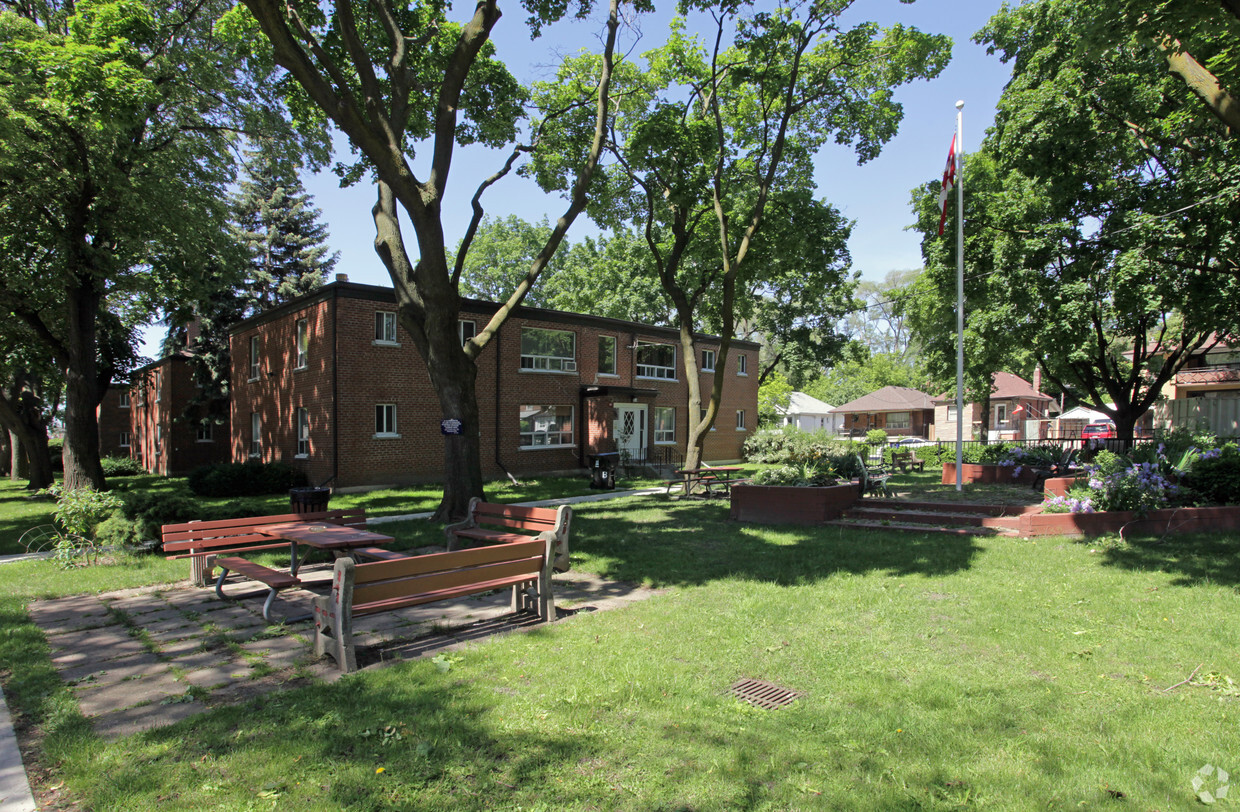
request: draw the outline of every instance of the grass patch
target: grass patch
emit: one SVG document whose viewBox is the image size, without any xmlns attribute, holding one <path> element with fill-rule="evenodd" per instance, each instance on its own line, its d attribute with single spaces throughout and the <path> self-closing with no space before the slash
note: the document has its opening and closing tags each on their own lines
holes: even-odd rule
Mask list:
<svg viewBox="0 0 1240 812">
<path fill-rule="evenodd" d="M 1125 799 L 1135 809 L 1187 807 L 1195 802 L 1191 778 L 1206 763 L 1240 771 L 1233 737 L 1240 700 L 1199 681 L 1164 692 L 1201 665 L 1199 675 L 1240 678 L 1232 621 L 1240 604 L 1240 536 L 1185 537 L 1170 543 L 969 538 L 833 528 L 768 528 L 727 523 L 725 504 L 638 498 L 578 506 L 573 527 L 574 567 L 669 589 L 665 594 L 625 609 L 593 614 L 475 645 L 455 654 L 446 672 L 427 659 L 277 693 L 109 745 L 91 736 L 50 668 L 41 635 L 25 619 L 26 578 L 0 592 L 0 667 L 9 675 L 5 688 L 23 723 L 43 735 L 40 759 L 84 808 L 107 810 L 226 808 L 353 809 L 691 809 L 1096 808 Z M 762 712 L 728 697 L 725 689 L 741 676 L 767 680 L 807 693 L 789 708 Z M 121 577 L 84 570 L 93 590 Z"/>
</svg>

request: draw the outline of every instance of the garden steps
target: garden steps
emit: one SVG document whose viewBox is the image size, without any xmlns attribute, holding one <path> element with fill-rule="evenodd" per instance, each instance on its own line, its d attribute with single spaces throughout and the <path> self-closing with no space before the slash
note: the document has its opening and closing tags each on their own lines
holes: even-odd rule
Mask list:
<svg viewBox="0 0 1240 812">
<path fill-rule="evenodd" d="M 961 503 L 942 503 L 910 502 L 894 499 L 867 499 L 850 508 L 836 524 L 848 526 L 877 527 L 960 534 L 992 534 L 1015 535 L 1019 531 L 1019 515 L 1039 510 L 1039 506 L 1011 505 L 988 505 Z"/>
<path fill-rule="evenodd" d="M 935 533 L 962 536 L 994 536 L 998 535 L 1011 536 L 1018 535 L 1015 530 L 1007 528 L 917 523 L 873 519 L 851 518 L 843 518 L 823 523 L 830 526 L 872 530 L 899 530 L 923 533 Z"/>
</svg>

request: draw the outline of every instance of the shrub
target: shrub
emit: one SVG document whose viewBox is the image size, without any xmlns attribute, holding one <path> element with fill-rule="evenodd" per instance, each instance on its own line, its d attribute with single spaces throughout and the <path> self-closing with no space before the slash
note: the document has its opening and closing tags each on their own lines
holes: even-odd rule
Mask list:
<svg viewBox="0 0 1240 812">
<path fill-rule="evenodd" d="M 100 458 L 104 477 L 123 477 L 144 474 L 145 471 L 139 461 L 130 457 L 109 457 Z"/>
<path fill-rule="evenodd" d="M 881 445 L 888 442 L 888 435 L 883 429 L 872 429 L 866 432 L 866 443 L 870 445 Z"/>
<path fill-rule="evenodd" d="M 1141 516 L 1154 509 L 1165 507 L 1180 493 L 1180 487 L 1166 477 L 1158 462 L 1133 462 L 1127 458 L 1108 451 L 1100 451 L 1092 464 L 1085 466 L 1092 503 L 1096 510 L 1111 511 L 1131 510 Z"/>
<path fill-rule="evenodd" d="M 791 426 L 779 429 L 758 431 L 746 440 L 744 447 L 745 458 L 748 462 L 774 464 L 797 464 L 808 461 L 824 461 L 832 462 L 844 456 L 867 451 L 864 444 L 838 438 L 824 431 L 807 432 Z"/>
<path fill-rule="evenodd" d="M 1235 445 L 1229 445 L 1204 452 L 1194 461 L 1186 477 L 1186 483 L 1202 502 L 1217 504 L 1240 504 L 1240 452 Z"/>
<path fill-rule="evenodd" d="M 192 471 L 188 478 L 189 487 L 197 495 L 210 497 L 229 497 L 262 494 L 277 494 L 306 484 L 306 477 L 304 473 L 284 463 L 248 463 L 219 464 L 201 467 Z"/>
<path fill-rule="evenodd" d="M 828 486 L 836 484 L 836 478 L 830 464 L 806 462 L 796 465 L 787 465 L 766 469 L 757 473 L 753 478 L 753 483 L 757 485 L 798 486 L 803 487 Z"/>
</svg>

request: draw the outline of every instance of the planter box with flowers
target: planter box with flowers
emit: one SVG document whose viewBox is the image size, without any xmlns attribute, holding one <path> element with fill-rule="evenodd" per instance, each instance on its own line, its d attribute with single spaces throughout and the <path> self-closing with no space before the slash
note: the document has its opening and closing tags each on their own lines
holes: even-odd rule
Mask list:
<svg viewBox="0 0 1240 812">
<path fill-rule="evenodd" d="M 961 480 L 963 484 L 1010 484 L 1030 486 L 1036 481 L 1036 471 L 1028 467 L 1015 467 L 1011 465 L 995 464 L 963 463 L 961 470 Z M 945 462 L 943 466 L 942 485 L 954 485 L 956 481 L 956 466 L 954 462 Z"/>
<path fill-rule="evenodd" d="M 1180 450 L 1174 463 L 1165 455 L 1165 446 L 1160 443 L 1156 449 L 1152 446 L 1138 447 L 1127 458 L 1104 450 L 1085 469 L 1083 477 L 1047 481 L 1047 495 L 1040 513 L 1020 516 L 1021 535 L 1094 535 L 1117 532 L 1165 533 L 1240 529 L 1240 452 L 1233 443 L 1203 451 L 1195 447 Z"/>
</svg>

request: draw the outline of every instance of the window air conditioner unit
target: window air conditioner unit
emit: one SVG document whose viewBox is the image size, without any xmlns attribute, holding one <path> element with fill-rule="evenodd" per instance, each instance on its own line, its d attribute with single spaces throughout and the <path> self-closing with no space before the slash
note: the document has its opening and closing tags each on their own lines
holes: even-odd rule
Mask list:
<svg viewBox="0 0 1240 812">
<path fill-rule="evenodd" d="M 574 359 L 570 361 L 563 361 L 563 371 L 568 372 L 577 372 L 577 365 Z"/>
</svg>

